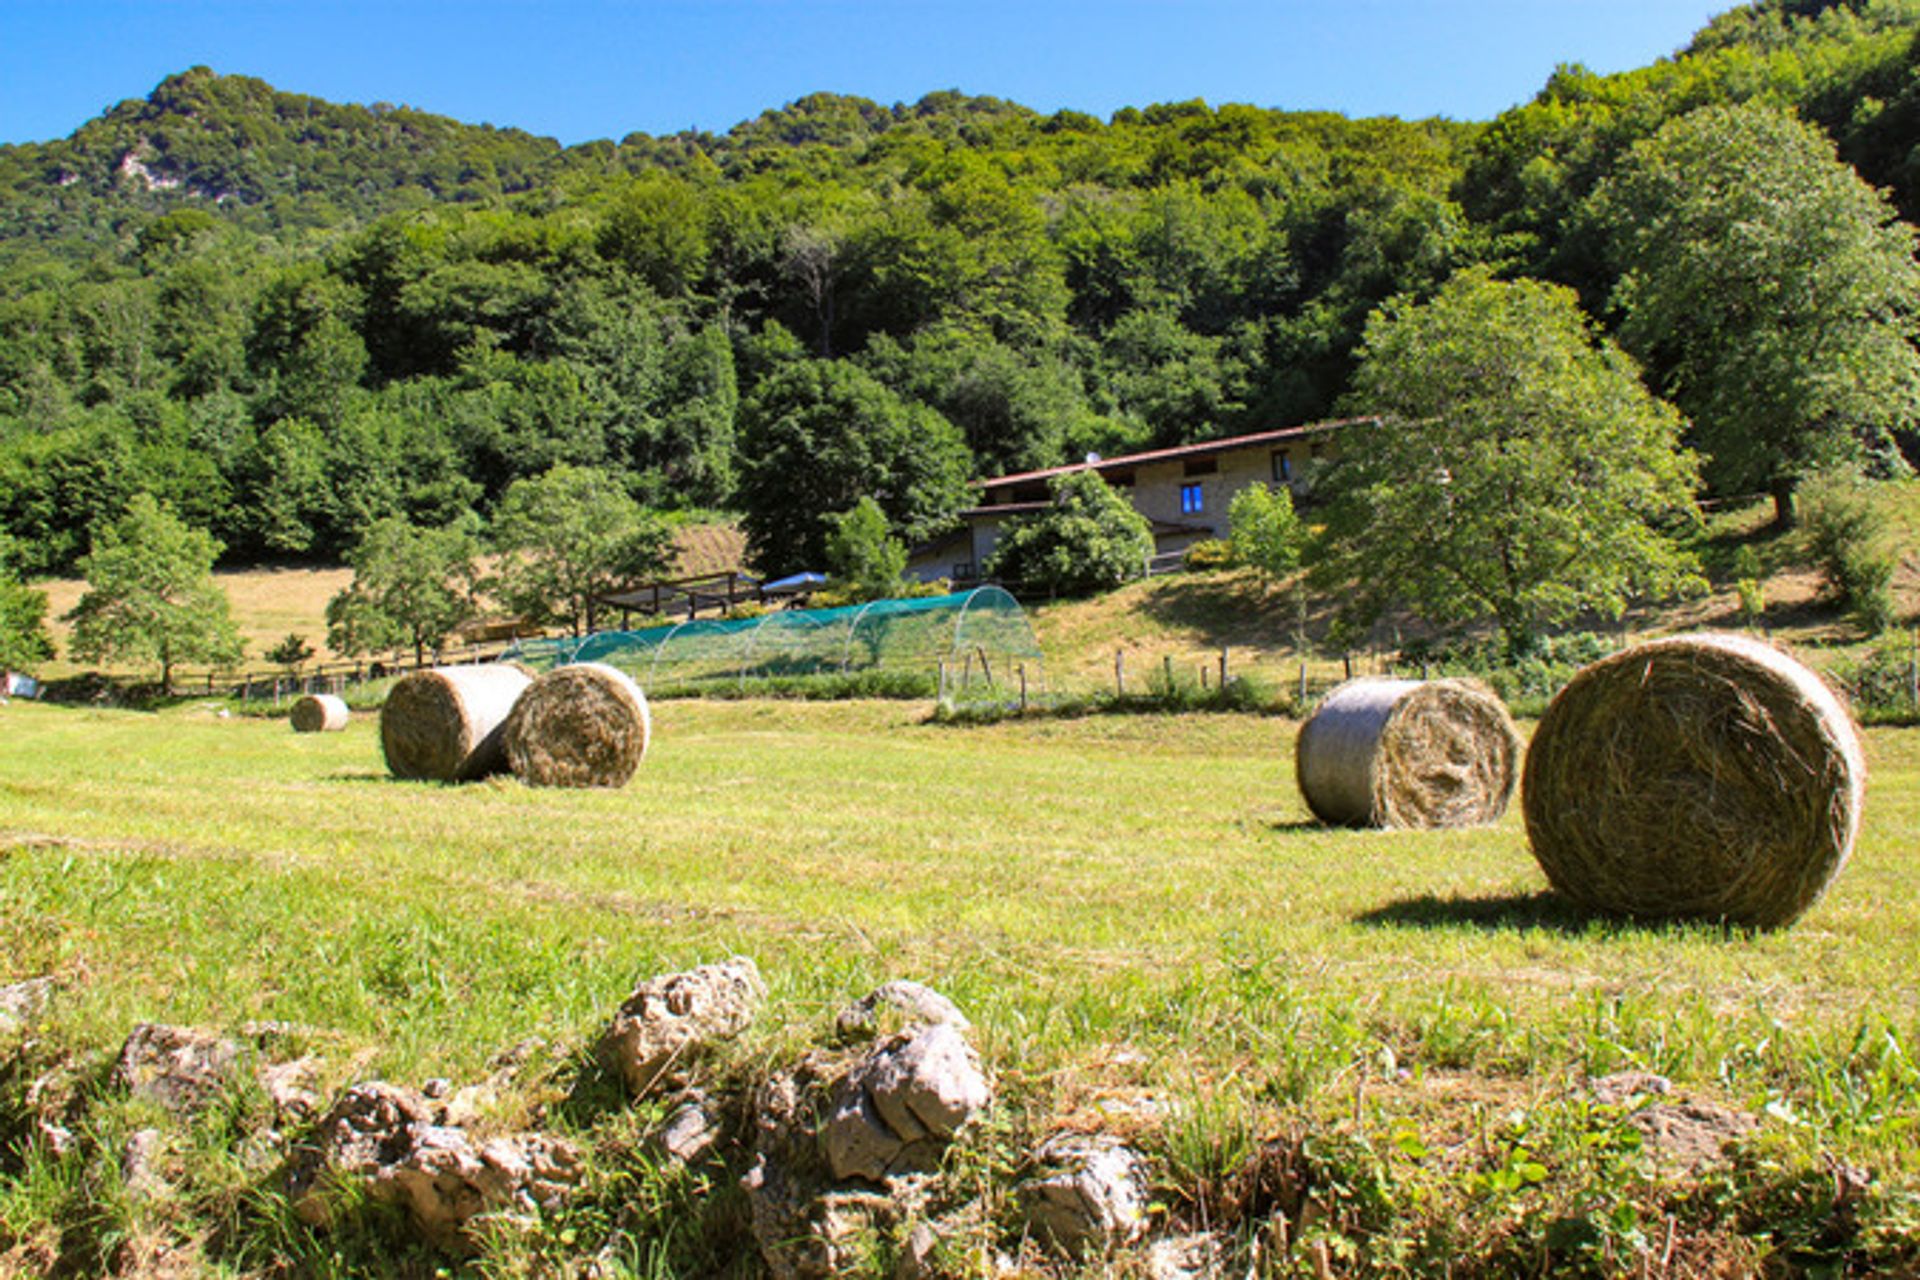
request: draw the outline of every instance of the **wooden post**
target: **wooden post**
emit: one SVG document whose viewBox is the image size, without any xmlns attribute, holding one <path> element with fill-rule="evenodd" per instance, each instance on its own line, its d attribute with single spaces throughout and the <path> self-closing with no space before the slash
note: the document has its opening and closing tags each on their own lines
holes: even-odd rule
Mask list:
<svg viewBox="0 0 1920 1280">
<path fill-rule="evenodd" d="M 962 682 L 963 689 L 970 689 L 971 681 L 971 673 L 973 656 L 970 652 L 964 655 Z"/>
<path fill-rule="evenodd" d="M 1343 662 L 1345 678 L 1351 681 L 1353 674 L 1352 657 L 1350 652 L 1343 652 L 1342 658 Z"/>
<path fill-rule="evenodd" d="M 1299 666 L 1298 687 L 1299 685 L 1298 700 L 1299 708 L 1304 712 L 1308 694 L 1308 675 L 1306 663 L 1303 659 Z"/>
<path fill-rule="evenodd" d="M 979 657 L 984 679 L 990 689 L 995 688 L 995 682 L 992 673 L 988 656 L 983 647 L 975 647 Z"/>
<path fill-rule="evenodd" d="M 1199 682 L 1202 692 L 1207 691 L 1209 686 L 1209 674 L 1208 665 L 1203 661 L 1199 666 Z"/>
<path fill-rule="evenodd" d="M 1125 677 L 1124 666 L 1124 649 L 1116 649 L 1115 661 L 1116 696 L 1123 697 L 1125 693 L 1124 682 Z"/>
<path fill-rule="evenodd" d="M 944 704 L 948 696 L 948 668 L 945 660 L 941 660 L 938 665 L 938 697 L 940 702 Z"/>
<path fill-rule="evenodd" d="M 1163 668 L 1166 696 L 1170 698 L 1174 691 L 1174 678 L 1172 658 L 1170 654 L 1165 654 L 1163 658 Z"/>
<path fill-rule="evenodd" d="M 1223 644 L 1219 658 L 1219 689 L 1224 690 L 1227 685 L 1229 677 L 1229 648 Z"/>
<path fill-rule="evenodd" d="M 1019 664 L 1018 668 L 1019 692 L 1019 705 L 1022 715 L 1026 714 L 1028 707 L 1028 693 L 1027 676 L 1024 664 Z"/>
</svg>

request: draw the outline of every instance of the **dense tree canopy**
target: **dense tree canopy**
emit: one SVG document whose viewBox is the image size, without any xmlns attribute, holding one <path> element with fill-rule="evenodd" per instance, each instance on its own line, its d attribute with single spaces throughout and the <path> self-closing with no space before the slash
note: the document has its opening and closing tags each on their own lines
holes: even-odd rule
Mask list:
<svg viewBox="0 0 1920 1280">
<path fill-rule="evenodd" d="M 423 663 L 428 650 L 438 650 L 453 631 L 476 614 L 481 546 L 475 520 L 470 517 L 439 528 L 422 528 L 392 516 L 376 520 L 346 559 L 355 572 L 350 586 L 327 602 L 328 644 L 338 654 L 354 656 L 405 647 L 413 650 L 416 663 Z"/>
<path fill-rule="evenodd" d="M 1497 624 L 1511 652 L 1524 652 L 1540 627 L 1592 610 L 1617 615 L 1632 598 L 1668 593 L 1687 583 L 1691 565 L 1668 535 L 1691 511 L 1697 460 L 1680 445 L 1681 417 L 1647 392 L 1630 359 L 1607 340 L 1596 341 L 1570 290 L 1533 281 L 1499 282 L 1473 271 L 1457 277 L 1428 303 L 1397 299 L 1369 322 L 1351 400 L 1380 418 L 1344 431 L 1320 491 L 1326 502 L 1311 556 L 1315 581 L 1340 595 L 1347 622 L 1364 626 L 1389 607 L 1405 607 L 1439 628 L 1488 619 Z"/>
<path fill-rule="evenodd" d="M 1914 349 L 1920 282 L 1912 227 L 1895 222 L 1891 206 L 1834 155 L 1832 144 L 1816 130 L 1771 107 L 1708 107 L 1674 120 L 1632 150 L 1591 201 L 1589 215 L 1606 237 L 1623 271 L 1613 295 L 1623 314 L 1621 339 L 1658 373 L 1677 404 L 1690 415 L 1719 485 L 1732 490 L 1771 487 L 1783 525 L 1791 521 L 1789 494 L 1798 477 L 1823 464 L 1893 451 L 1893 434 L 1920 422 L 1920 356 Z"/>
<path fill-rule="evenodd" d="M 18 539 L 20 573 L 71 571 L 97 528 L 147 491 L 238 558 L 340 559 L 383 518 L 437 528 L 472 514 L 493 522 L 512 487 L 561 465 L 609 474 L 647 508 L 743 510 L 764 571 L 821 565 L 825 517 L 871 495 L 906 541 L 927 537 L 965 501 L 964 480 L 1318 419 L 1350 391 L 1366 319 L 1389 297 L 1426 298 L 1472 265 L 1572 285 L 1693 415 L 1715 484 L 1756 484 L 1756 457 L 1799 465 L 1799 445 L 1899 428 L 1906 410 L 1904 313 L 1890 302 L 1874 325 L 1843 317 L 1803 353 L 1819 377 L 1714 376 L 1753 403 L 1707 405 L 1697 318 L 1653 300 L 1697 297 L 1695 261 L 1670 266 L 1630 231 L 1658 201 L 1652 169 L 1709 163 L 1655 136 L 1701 108 L 1799 114 L 1910 221 L 1920 209 L 1920 0 L 1765 0 L 1726 13 L 1676 57 L 1612 76 L 1563 66 L 1533 99 L 1486 123 L 1365 119 L 1189 101 L 1122 109 L 1106 120 L 946 92 L 896 106 L 816 93 L 722 132 L 630 137 L 575 146 L 388 106 L 335 105 L 194 67 L 55 142 L 0 147 L 0 525 Z M 1856 299 L 1897 295 L 1902 224 L 1840 243 L 1861 203 L 1828 183 L 1802 216 L 1828 222 L 1809 289 Z M 1802 178 L 1769 168 L 1758 186 L 1791 190 Z M 1798 424 L 1787 449 L 1752 425 Z M 1785 162 L 1754 132 L 1755 165 Z M 1672 207 L 1661 226 L 1711 225 Z"/>
<path fill-rule="evenodd" d="M 171 692 L 174 667 L 181 662 L 234 663 L 242 656 L 242 645 L 231 618 L 227 597 L 211 575 L 220 544 L 211 535 L 187 527 L 169 509 L 144 492 L 132 497 L 123 516 L 99 529 L 81 566 L 88 588 L 66 618 L 73 623 L 72 652 L 82 659 L 114 658 L 158 663 L 162 691 Z"/>
</svg>

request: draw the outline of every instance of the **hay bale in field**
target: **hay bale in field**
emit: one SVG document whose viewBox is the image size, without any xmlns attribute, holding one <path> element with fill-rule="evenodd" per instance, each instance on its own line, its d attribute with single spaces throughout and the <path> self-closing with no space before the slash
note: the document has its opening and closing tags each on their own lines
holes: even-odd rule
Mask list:
<svg viewBox="0 0 1920 1280">
<path fill-rule="evenodd" d="M 651 733 L 650 712 L 644 693 L 626 673 L 602 663 L 582 663 L 555 668 L 533 680 L 505 725 L 504 748 L 510 769 L 525 783 L 536 786 L 589 787 L 622 787 L 629 781 L 647 752 Z"/>
<path fill-rule="evenodd" d="M 1496 821 L 1506 809 L 1517 780 L 1520 738 L 1499 697 L 1477 682 L 1457 680 L 1421 681 L 1363 677 L 1336 688 L 1301 729 L 1296 748 L 1296 776 L 1309 809 L 1324 822 L 1354 826 L 1430 828 L 1467 826 Z"/>
<path fill-rule="evenodd" d="M 294 704 L 290 717 L 293 730 L 300 733 L 337 732 L 345 730 L 350 720 L 349 710 L 342 698 L 331 694 L 305 695 Z"/>
<path fill-rule="evenodd" d="M 1644 643 L 1582 669 L 1550 704 L 1532 740 L 1524 778 L 1523 808 L 1533 853 L 1556 890 L 1584 907 L 1645 917 L 1699 917 L 1768 928 L 1789 923 L 1810 907 L 1846 862 L 1857 834 L 1865 782 L 1864 756 L 1850 713 L 1819 676 L 1773 646 L 1737 634 L 1692 634 Z"/>
<path fill-rule="evenodd" d="M 471 780 L 502 769 L 506 765 L 501 747 L 502 730 L 510 711 L 531 682 L 524 671 L 502 663 L 473 666 L 438 668 L 407 674 L 394 683 L 381 712 L 381 743 L 389 769 L 396 778 L 448 781 Z"/>
</svg>

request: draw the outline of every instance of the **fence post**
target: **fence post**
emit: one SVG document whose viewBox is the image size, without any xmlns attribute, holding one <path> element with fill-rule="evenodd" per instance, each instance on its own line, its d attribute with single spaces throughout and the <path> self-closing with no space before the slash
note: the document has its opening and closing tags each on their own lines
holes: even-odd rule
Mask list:
<svg viewBox="0 0 1920 1280">
<path fill-rule="evenodd" d="M 1343 653 L 1342 657 L 1344 669 L 1344 678 L 1351 681 L 1353 675 L 1352 658 L 1350 651 Z"/>
<path fill-rule="evenodd" d="M 1172 659 L 1170 654 L 1164 654 L 1163 659 L 1163 670 L 1166 696 L 1171 697 L 1174 690 L 1174 676 Z"/>
<path fill-rule="evenodd" d="M 971 683 L 971 673 L 973 656 L 970 652 L 963 656 L 962 689 L 970 689 Z"/>
<path fill-rule="evenodd" d="M 1304 713 L 1308 695 L 1308 675 L 1306 662 L 1302 660 L 1299 667 L 1298 683 L 1299 687 L 1298 702 L 1300 710 Z"/>
<path fill-rule="evenodd" d="M 1019 703 L 1021 714 L 1026 714 L 1028 707 L 1028 691 L 1026 670 L 1024 664 L 1019 664 L 1017 669 L 1019 682 Z"/>
<path fill-rule="evenodd" d="M 1124 649 L 1117 649 L 1115 656 L 1116 697 L 1124 697 Z"/>
<path fill-rule="evenodd" d="M 1219 656 L 1219 689 L 1224 690 L 1227 685 L 1229 677 L 1229 650 L 1228 646 L 1223 645 Z"/>
<path fill-rule="evenodd" d="M 1208 690 L 1209 672 L 1208 664 L 1203 661 L 1199 665 L 1199 681 L 1200 687 L 1203 693 Z"/>
<path fill-rule="evenodd" d="M 945 660 L 941 660 L 938 665 L 938 697 L 940 702 L 944 704 L 948 695 L 948 668 Z"/>
<path fill-rule="evenodd" d="M 990 690 L 996 688 L 995 682 L 992 673 L 989 659 L 984 647 L 976 647 L 984 678 Z"/>
</svg>

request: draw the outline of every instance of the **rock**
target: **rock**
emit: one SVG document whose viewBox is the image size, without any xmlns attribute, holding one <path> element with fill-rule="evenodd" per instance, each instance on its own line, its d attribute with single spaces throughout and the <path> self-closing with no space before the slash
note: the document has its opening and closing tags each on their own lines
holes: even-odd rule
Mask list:
<svg viewBox="0 0 1920 1280">
<path fill-rule="evenodd" d="M 904 1173 L 921 1172 L 936 1166 L 940 1149 L 989 1103 L 992 1093 L 973 1050 L 957 1027 L 950 1023 L 921 1024 L 880 1041 L 847 1075 L 835 1091 L 833 1107 L 821 1136 L 835 1179 L 857 1177 L 876 1182 Z"/>
<path fill-rule="evenodd" d="M 41 1017 L 50 1003 L 55 984 L 51 977 L 40 977 L 0 986 L 0 1033 L 19 1029 L 35 1022 Z"/>
<path fill-rule="evenodd" d="M 422 1084 L 420 1092 L 426 1097 L 436 1101 L 445 1099 L 451 1094 L 453 1087 L 450 1080 L 440 1077 L 429 1079 Z"/>
<path fill-rule="evenodd" d="M 130 1135 L 122 1149 L 120 1166 L 123 1183 L 130 1198 L 140 1202 L 164 1199 L 171 1191 L 170 1184 L 155 1166 L 164 1149 L 161 1131 L 154 1128 L 143 1128 Z"/>
<path fill-rule="evenodd" d="M 610 1069 L 618 1072 L 636 1096 L 643 1095 L 659 1085 L 685 1083 L 688 1070 L 718 1042 L 737 1036 L 750 1025 L 766 991 L 752 960 L 737 956 L 725 962 L 652 979 L 640 985 L 621 1007 L 600 1044 L 600 1056 Z"/>
<path fill-rule="evenodd" d="M 1148 1248 L 1145 1259 L 1145 1270 L 1148 1280 L 1220 1280 L 1224 1275 L 1222 1242 L 1210 1232 L 1159 1239 Z"/>
<path fill-rule="evenodd" d="M 836 1031 L 842 1039 L 869 1039 L 879 1033 L 882 1014 L 890 1010 L 901 1016 L 905 1023 L 935 1024 L 949 1023 L 961 1030 L 969 1029 L 970 1023 L 955 1005 L 943 995 L 924 985 L 906 980 L 894 980 L 883 984 L 865 997 L 841 1011 L 836 1020 Z"/>
<path fill-rule="evenodd" d="M 408 1130 L 411 1145 L 400 1159 L 376 1172 L 371 1192 L 378 1198 L 405 1203 L 424 1236 L 442 1249 L 462 1250 L 470 1246 L 464 1232 L 472 1219 L 483 1213 L 558 1207 L 580 1177 L 579 1157 L 572 1145 L 550 1136 L 526 1134 L 494 1139 L 475 1149 L 463 1129 L 417 1124 Z"/>
<path fill-rule="evenodd" d="M 711 1149 L 721 1136 L 721 1127 L 718 1119 L 712 1112 L 705 1096 L 695 1092 L 682 1101 L 667 1118 L 655 1138 L 657 1146 L 669 1156 L 683 1163 L 691 1163 Z"/>
<path fill-rule="evenodd" d="M 570 1143 L 544 1135 L 523 1134 L 493 1139 L 475 1147 L 463 1128 L 433 1124 L 432 1103 L 418 1091 L 372 1081 L 349 1089 L 319 1123 L 314 1145 L 300 1149 L 288 1163 L 287 1190 L 297 1216 L 312 1226 L 329 1226 L 334 1213 L 325 1182 L 352 1179 L 365 1181 L 373 1197 L 406 1205 L 426 1238 L 445 1249 L 464 1249 L 466 1226 L 476 1214 L 552 1207 L 566 1196 L 580 1176 L 579 1156 Z"/>
<path fill-rule="evenodd" d="M 375 1081 L 348 1088 L 318 1124 L 313 1143 L 299 1148 L 289 1158 L 286 1177 L 288 1197 L 297 1216 L 310 1226 L 327 1226 L 332 1221 L 333 1209 L 326 1179 L 372 1178 L 383 1167 L 397 1163 L 412 1146 L 411 1128 L 431 1122 L 431 1107 L 425 1098 L 414 1090 Z"/>
<path fill-rule="evenodd" d="M 148 1099 L 179 1115 L 199 1111 L 232 1079 L 241 1051 L 236 1043 L 199 1029 L 162 1024 L 144 1023 L 136 1026 L 126 1041 L 113 1074 L 114 1083 L 139 1098 Z"/>
<path fill-rule="evenodd" d="M 264 1064 L 258 1070 L 257 1075 L 279 1122 L 310 1120 L 320 1112 L 323 1098 L 309 1086 L 317 1082 L 319 1059 L 309 1056 L 287 1062 Z"/>
<path fill-rule="evenodd" d="M 1065 1134 L 1048 1141 L 1037 1154 L 1039 1162 L 1056 1170 L 1021 1184 L 1020 1196 L 1029 1226 L 1037 1237 L 1075 1255 L 1128 1243 L 1140 1237 L 1147 1224 L 1149 1182 L 1145 1163 L 1137 1153 L 1110 1135 Z"/>
<path fill-rule="evenodd" d="M 898 1256 L 894 1273 L 894 1280 L 936 1280 L 935 1255 L 939 1242 L 938 1236 L 928 1224 L 920 1223 L 912 1228 Z"/>
<path fill-rule="evenodd" d="M 1671 1082 L 1666 1078 L 1654 1073 L 1639 1071 L 1623 1071 L 1588 1081 L 1587 1090 L 1594 1100 L 1602 1105 L 1621 1106 L 1627 1105 L 1637 1098 L 1669 1095 L 1672 1089 Z"/>
<path fill-rule="evenodd" d="M 1685 1167 L 1691 1168 L 1720 1159 L 1727 1144 L 1756 1130 L 1759 1122 L 1752 1115 L 1708 1102 L 1683 1101 L 1653 1105 L 1632 1115 L 1628 1121 L 1645 1134 L 1650 1148 L 1657 1154 Z"/>
</svg>

